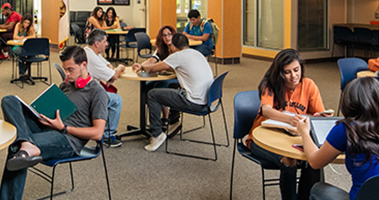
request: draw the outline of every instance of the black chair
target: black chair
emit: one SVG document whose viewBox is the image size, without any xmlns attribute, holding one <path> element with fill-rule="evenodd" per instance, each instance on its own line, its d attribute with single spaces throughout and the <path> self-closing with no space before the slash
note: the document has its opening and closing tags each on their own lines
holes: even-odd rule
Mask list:
<svg viewBox="0 0 379 200">
<path fill-rule="evenodd" d="M 180 128 L 180 140 L 199 143 L 212 145 L 214 152 L 214 157 L 212 158 L 208 157 L 198 156 L 188 154 L 173 152 L 168 151 L 168 138 L 166 141 L 166 153 L 171 154 L 188 157 L 200 159 L 216 161 L 217 159 L 217 153 L 216 146 L 222 146 L 229 147 L 229 140 L 227 127 L 224 109 L 222 102 L 222 90 L 223 82 L 226 76 L 230 70 L 220 75 L 220 76 L 215 79 L 209 89 L 207 96 L 207 102 L 208 110 L 202 113 L 190 111 L 182 109 L 180 110 L 172 108 L 169 110 L 175 110 L 181 112 L 181 119 L 182 117 Z M 208 115 L 209 119 L 211 132 L 212 142 L 208 142 L 195 140 L 185 139 L 182 138 L 183 132 L 182 130 L 183 116 L 184 111 L 186 113 L 202 116 Z M 221 105 L 226 135 L 227 144 L 217 144 L 215 141 L 213 127 L 210 114 L 218 110 Z M 217 102 L 218 104 L 212 105 L 213 102 Z M 169 130 L 169 127 L 166 129 Z M 168 130 L 167 133 L 168 135 Z"/>
<path fill-rule="evenodd" d="M 347 52 L 345 55 L 345 57 L 347 57 L 349 53 L 349 49 L 351 46 L 352 50 L 352 56 L 354 56 L 354 44 L 355 38 L 354 40 L 354 35 L 353 31 L 349 28 L 344 26 L 333 26 L 333 32 L 334 36 L 333 38 L 334 40 L 332 48 L 332 53 L 331 57 L 333 57 L 334 47 L 335 44 L 343 46 L 347 48 Z"/>
<path fill-rule="evenodd" d="M 21 62 L 37 63 L 37 76 L 32 76 L 32 72 L 30 68 L 28 69 L 29 73 L 28 79 L 31 83 L 33 85 L 35 84 L 34 80 L 38 79 L 48 85 L 51 85 L 52 81 L 50 59 L 49 60 L 50 54 L 50 52 L 49 39 L 45 38 L 30 38 L 25 41 L 20 55 L 19 56 L 18 60 Z M 42 74 L 42 63 L 40 63 L 44 61 L 48 61 L 49 65 L 49 74 L 50 84 L 49 84 L 45 82 L 49 79 L 47 77 L 43 77 Z M 11 80 L 11 84 L 12 83 L 16 80 Z"/>
<path fill-rule="evenodd" d="M 83 44 L 86 44 L 84 37 L 84 34 L 82 29 L 76 24 L 71 24 L 71 27 L 74 33 L 74 40 L 75 44 L 79 45 L 79 46 Z"/>
<path fill-rule="evenodd" d="M 355 45 L 354 43 L 355 48 L 363 49 L 366 58 L 369 57 L 368 54 L 369 51 L 373 49 L 374 39 L 373 33 L 370 29 L 366 28 L 356 27 L 354 28 L 355 40 Z"/>
<path fill-rule="evenodd" d="M 133 50 L 133 58 L 131 59 L 135 60 L 134 57 L 135 57 L 135 53 L 134 49 L 138 48 L 137 41 L 135 35 L 135 33 L 142 32 L 146 33 L 146 28 L 131 28 L 125 36 L 124 34 L 125 39 L 124 42 L 126 43 L 122 44 L 120 43 L 123 41 L 120 41 L 119 47 L 125 48 L 132 48 Z"/>
<path fill-rule="evenodd" d="M 379 176 L 374 176 L 376 177 L 372 177 L 365 181 L 364 183 L 359 190 L 359 191 L 356 197 L 356 200 L 374 200 L 378 199 L 379 195 L 379 189 L 378 191 L 379 185 Z"/>
<path fill-rule="evenodd" d="M 65 81 L 66 76 L 64 70 L 60 67 L 61 66 L 55 63 L 53 63 L 53 65 L 57 70 L 59 73 L 62 79 L 62 81 Z"/>
<path fill-rule="evenodd" d="M 135 35 L 137 42 L 137 51 L 138 55 L 136 61 L 138 64 L 138 57 L 144 58 L 147 59 L 151 57 L 152 57 L 152 47 L 149 36 L 146 33 L 142 32 L 137 32 L 139 33 L 135 33 Z M 147 53 L 143 54 L 140 52 L 144 50 L 146 52 L 146 50 L 148 51 Z"/>
<path fill-rule="evenodd" d="M 372 30 L 373 40 L 373 48 L 375 51 L 379 51 L 379 30 Z"/>
<path fill-rule="evenodd" d="M 42 164 L 53 168 L 52 170 L 52 174 L 51 176 L 39 169 L 35 167 L 31 167 L 27 169 L 32 172 L 41 177 L 47 181 L 51 183 L 50 195 L 42 198 L 40 199 L 44 199 L 50 197 L 50 199 L 52 199 L 54 195 L 55 196 L 68 193 L 73 191 L 74 189 L 74 182 L 72 166 L 72 162 L 82 161 L 85 160 L 89 160 L 98 157 L 101 151 L 103 162 L 103 163 L 107 185 L 109 199 L 111 199 L 111 195 L 108 176 L 105 158 L 102 145 L 103 141 L 103 139 L 100 140 L 102 141 L 97 141 L 96 147 L 91 147 L 85 146 L 81 151 L 79 156 L 74 156 L 70 158 L 60 159 L 54 159 L 43 162 Z M 62 163 L 67 163 L 69 164 L 71 179 L 71 189 L 66 191 L 59 192 L 54 194 L 54 187 L 55 169 L 58 164 L 64 164 Z"/>
</svg>

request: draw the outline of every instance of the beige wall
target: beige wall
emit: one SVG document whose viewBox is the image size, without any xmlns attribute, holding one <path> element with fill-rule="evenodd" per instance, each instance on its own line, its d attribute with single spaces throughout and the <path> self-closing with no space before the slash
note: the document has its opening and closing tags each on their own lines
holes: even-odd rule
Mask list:
<svg viewBox="0 0 379 200">
<path fill-rule="evenodd" d="M 351 20 L 353 21 L 349 21 L 347 22 L 356 23 L 360 23 L 369 24 L 371 20 L 372 21 L 379 21 L 379 19 L 375 19 L 375 12 L 378 8 L 379 4 L 379 0 L 348 0 L 348 2 L 350 2 L 349 6 L 351 5 L 352 8 L 348 10 L 352 10 L 353 13 L 348 13 L 348 15 L 351 15 Z"/>
</svg>

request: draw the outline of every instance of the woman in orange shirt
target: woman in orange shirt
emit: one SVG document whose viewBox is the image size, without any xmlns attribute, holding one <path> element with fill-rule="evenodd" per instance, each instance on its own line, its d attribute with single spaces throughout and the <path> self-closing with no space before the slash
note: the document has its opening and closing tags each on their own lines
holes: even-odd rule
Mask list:
<svg viewBox="0 0 379 200">
<path fill-rule="evenodd" d="M 272 119 L 289 123 L 295 127 L 299 121 L 303 119 L 299 114 L 306 114 L 316 116 L 321 116 L 320 112 L 324 111 L 324 108 L 318 87 L 315 84 L 311 79 L 304 77 L 304 66 L 299 54 L 295 49 L 285 49 L 277 54 L 271 66 L 266 73 L 259 86 L 259 90 L 261 101 L 260 110 L 256 118 L 246 143 L 254 155 L 260 159 L 273 164 L 280 168 L 280 186 L 282 199 L 297 199 L 296 186 L 297 160 L 278 155 L 261 148 L 252 141 L 252 131 L 266 119 Z M 307 176 L 300 179 L 299 190 L 302 192 L 298 199 L 308 199 L 310 189 L 315 182 L 319 181 L 319 171 L 315 171 L 309 167 L 302 167 L 302 175 L 307 174 Z M 283 113 L 283 111 L 291 112 L 296 114 L 292 116 Z"/>
</svg>

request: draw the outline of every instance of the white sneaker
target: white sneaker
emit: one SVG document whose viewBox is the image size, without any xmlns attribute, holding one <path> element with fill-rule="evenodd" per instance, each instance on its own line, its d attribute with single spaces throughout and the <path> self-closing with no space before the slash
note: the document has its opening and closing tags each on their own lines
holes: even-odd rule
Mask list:
<svg viewBox="0 0 379 200">
<path fill-rule="evenodd" d="M 158 137 L 151 137 L 150 140 L 150 144 L 145 146 L 145 150 L 150 151 L 156 151 L 163 143 L 166 139 L 167 138 L 166 134 L 162 132 Z"/>
</svg>

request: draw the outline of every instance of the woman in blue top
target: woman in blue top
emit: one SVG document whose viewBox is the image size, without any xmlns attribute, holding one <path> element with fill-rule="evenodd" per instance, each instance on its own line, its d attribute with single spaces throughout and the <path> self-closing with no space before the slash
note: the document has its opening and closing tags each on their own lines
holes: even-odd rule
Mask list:
<svg viewBox="0 0 379 200">
<path fill-rule="evenodd" d="M 372 77 L 366 77 L 351 81 L 345 89 L 342 95 L 341 111 L 345 118 L 337 122 L 337 123 L 329 133 L 324 143 L 319 150 L 312 140 L 309 134 L 310 127 L 309 118 L 298 123 L 297 128 L 303 139 L 304 151 L 307 157 L 309 164 L 315 169 L 322 168 L 335 159 L 342 152 L 346 152 L 345 164 L 347 169 L 351 175 L 353 184 L 350 191 L 350 194 L 336 187 L 326 183 L 317 183 L 312 187 L 310 199 L 314 200 L 321 199 L 349 199 L 354 200 L 360 188 L 365 181 L 371 177 L 379 175 L 379 166 L 378 162 L 379 150 L 379 108 L 378 104 L 379 100 L 379 81 Z"/>
<path fill-rule="evenodd" d="M 14 33 L 13 38 L 15 40 L 25 40 L 29 38 L 35 38 L 36 34 L 33 23 L 33 19 L 31 15 L 29 14 L 25 14 L 22 18 L 20 22 L 15 25 Z M 30 65 L 30 63 L 19 61 L 19 73 L 20 77 L 29 75 L 26 73 L 28 72 L 26 72 Z M 22 51 L 22 47 L 20 46 L 15 46 L 13 49 L 14 54 L 19 55 L 20 55 Z"/>
</svg>

